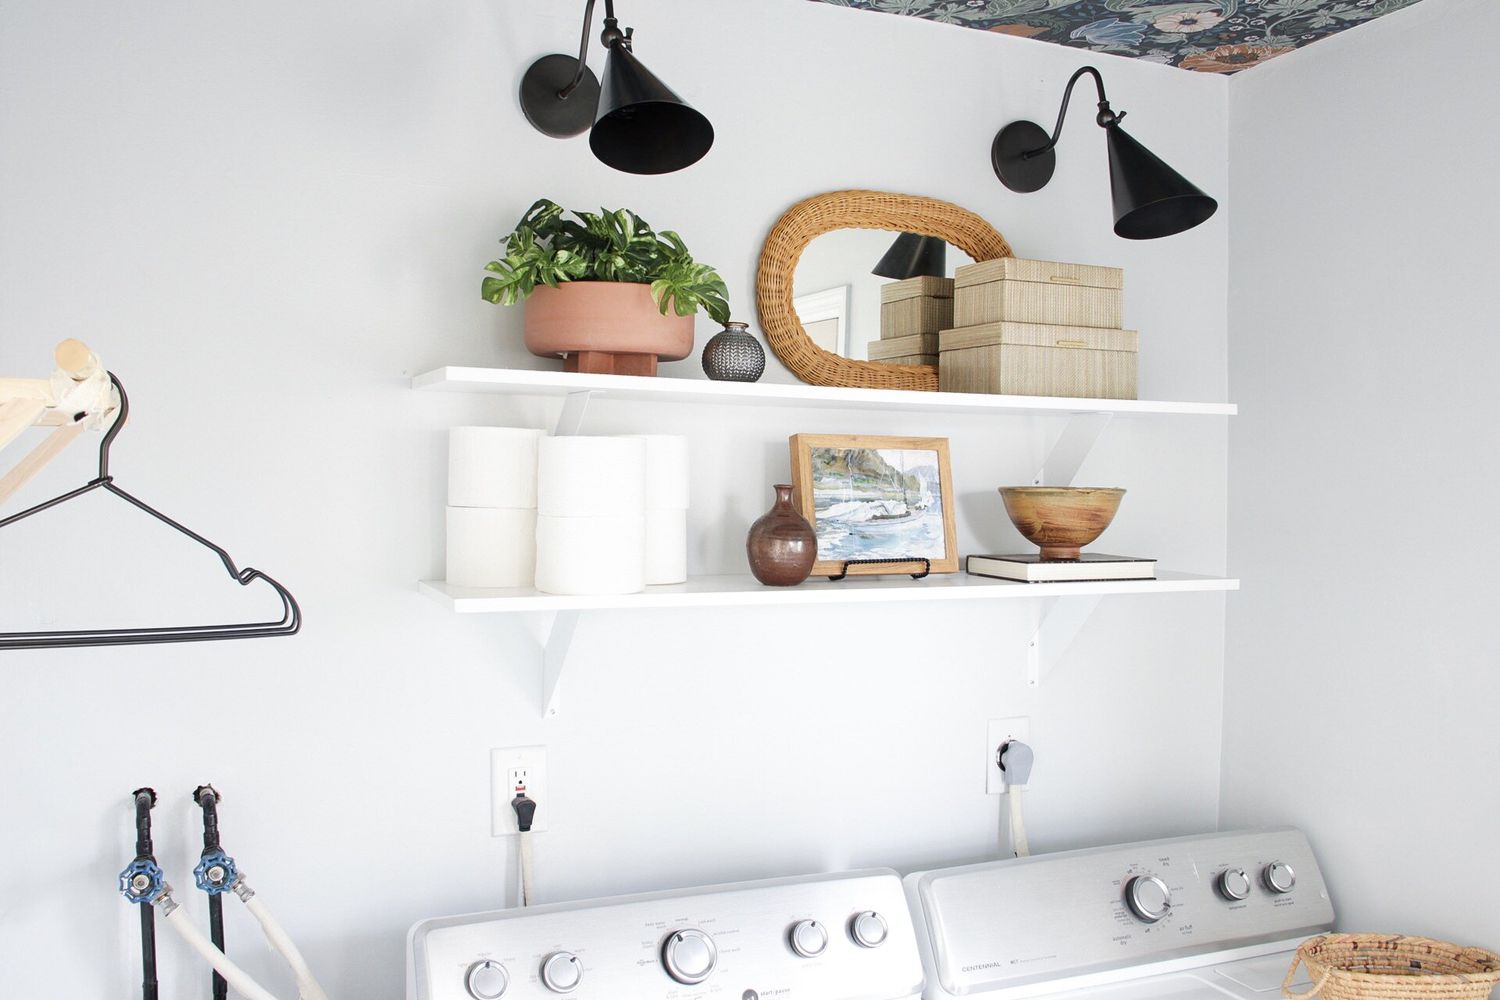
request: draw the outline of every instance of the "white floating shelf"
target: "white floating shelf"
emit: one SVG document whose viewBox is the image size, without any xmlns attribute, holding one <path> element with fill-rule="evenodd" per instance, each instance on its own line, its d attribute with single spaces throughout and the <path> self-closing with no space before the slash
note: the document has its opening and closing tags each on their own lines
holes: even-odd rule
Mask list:
<svg viewBox="0 0 1500 1000">
<path fill-rule="evenodd" d="M 701 379 L 609 375 L 449 366 L 415 376 L 412 388 L 432 391 L 473 392 L 536 396 L 567 396 L 574 393 L 589 393 L 591 398 L 684 403 L 713 403 L 731 405 L 773 405 L 815 408 L 876 409 L 914 412 L 1037 415 L 1065 415 L 1083 413 L 1110 413 L 1122 415 L 1170 414 L 1208 416 L 1233 416 L 1238 408 L 1232 403 L 1185 402 L 1000 395 L 812 386 L 801 384 L 720 382 Z"/>
<path fill-rule="evenodd" d="M 440 581 L 422 581 L 420 591 L 457 613 L 502 613 L 817 604 L 879 603 L 909 601 L 960 601 L 1224 591 L 1239 590 L 1239 580 L 1178 573 L 1162 573 L 1154 580 L 1048 583 L 1021 583 L 955 573 L 914 580 L 907 577 L 858 577 L 836 582 L 815 578 L 792 588 L 765 587 L 748 575 L 693 576 L 684 584 L 648 587 L 645 591 L 628 595 L 575 597 L 550 595 L 528 588 L 486 590 L 452 586 Z"/>
</svg>

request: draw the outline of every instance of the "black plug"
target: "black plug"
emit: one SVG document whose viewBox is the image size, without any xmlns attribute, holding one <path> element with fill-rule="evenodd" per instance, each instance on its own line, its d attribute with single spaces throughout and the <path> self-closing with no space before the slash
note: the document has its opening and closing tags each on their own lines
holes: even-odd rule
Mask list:
<svg viewBox="0 0 1500 1000">
<path fill-rule="evenodd" d="M 511 805 L 516 815 L 519 832 L 526 833 L 530 831 L 532 826 L 538 803 L 530 799 L 523 790 L 512 799 Z"/>
</svg>

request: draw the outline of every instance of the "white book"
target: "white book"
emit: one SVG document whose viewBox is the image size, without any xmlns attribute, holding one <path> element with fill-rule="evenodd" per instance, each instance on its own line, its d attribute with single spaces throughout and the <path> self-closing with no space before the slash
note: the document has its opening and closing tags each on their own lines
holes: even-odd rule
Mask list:
<svg viewBox="0 0 1500 1000">
<path fill-rule="evenodd" d="M 1045 560 L 1038 554 L 996 555 L 969 555 L 966 561 L 966 571 L 970 574 L 1026 582 L 1057 582 L 1155 579 L 1157 561 L 1153 559 L 1090 553 L 1083 553 L 1078 560 Z"/>
</svg>

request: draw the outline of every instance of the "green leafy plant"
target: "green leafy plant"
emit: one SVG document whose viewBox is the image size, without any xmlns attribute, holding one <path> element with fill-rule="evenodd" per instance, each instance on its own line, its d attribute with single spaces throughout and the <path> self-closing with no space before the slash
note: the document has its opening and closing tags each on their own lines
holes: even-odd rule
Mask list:
<svg viewBox="0 0 1500 1000">
<path fill-rule="evenodd" d="M 531 206 L 505 241 L 505 257 L 487 263 L 481 294 L 490 303 L 512 305 L 527 298 L 539 284 L 554 288 L 567 281 L 590 280 L 649 284 L 652 296 L 664 316 L 671 310 L 684 317 L 702 309 L 717 322 L 726 323 L 730 318 L 726 283 L 713 267 L 697 262 L 676 232 L 657 231 L 630 210 L 572 213 L 577 220 L 565 218 L 562 206 L 543 198 Z"/>
</svg>

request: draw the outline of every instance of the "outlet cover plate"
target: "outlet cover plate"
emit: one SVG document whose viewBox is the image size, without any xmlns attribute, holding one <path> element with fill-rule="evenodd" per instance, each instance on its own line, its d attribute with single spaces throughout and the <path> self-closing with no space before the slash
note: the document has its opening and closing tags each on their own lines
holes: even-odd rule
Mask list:
<svg viewBox="0 0 1500 1000">
<path fill-rule="evenodd" d="M 524 774 L 528 795 L 538 803 L 531 833 L 547 831 L 551 808 L 547 772 L 546 748 L 541 745 L 491 749 L 492 822 L 492 837 L 519 835 L 515 813 L 510 803 L 516 794 L 511 775 L 518 773 Z"/>
<path fill-rule="evenodd" d="M 986 784 L 986 795 L 1006 794 L 1008 790 L 1003 774 L 997 765 L 996 758 L 999 746 L 1008 740 L 1019 740 L 1030 743 L 1028 717 L 1014 717 L 989 720 L 987 724 L 987 737 L 985 746 Z"/>
</svg>

